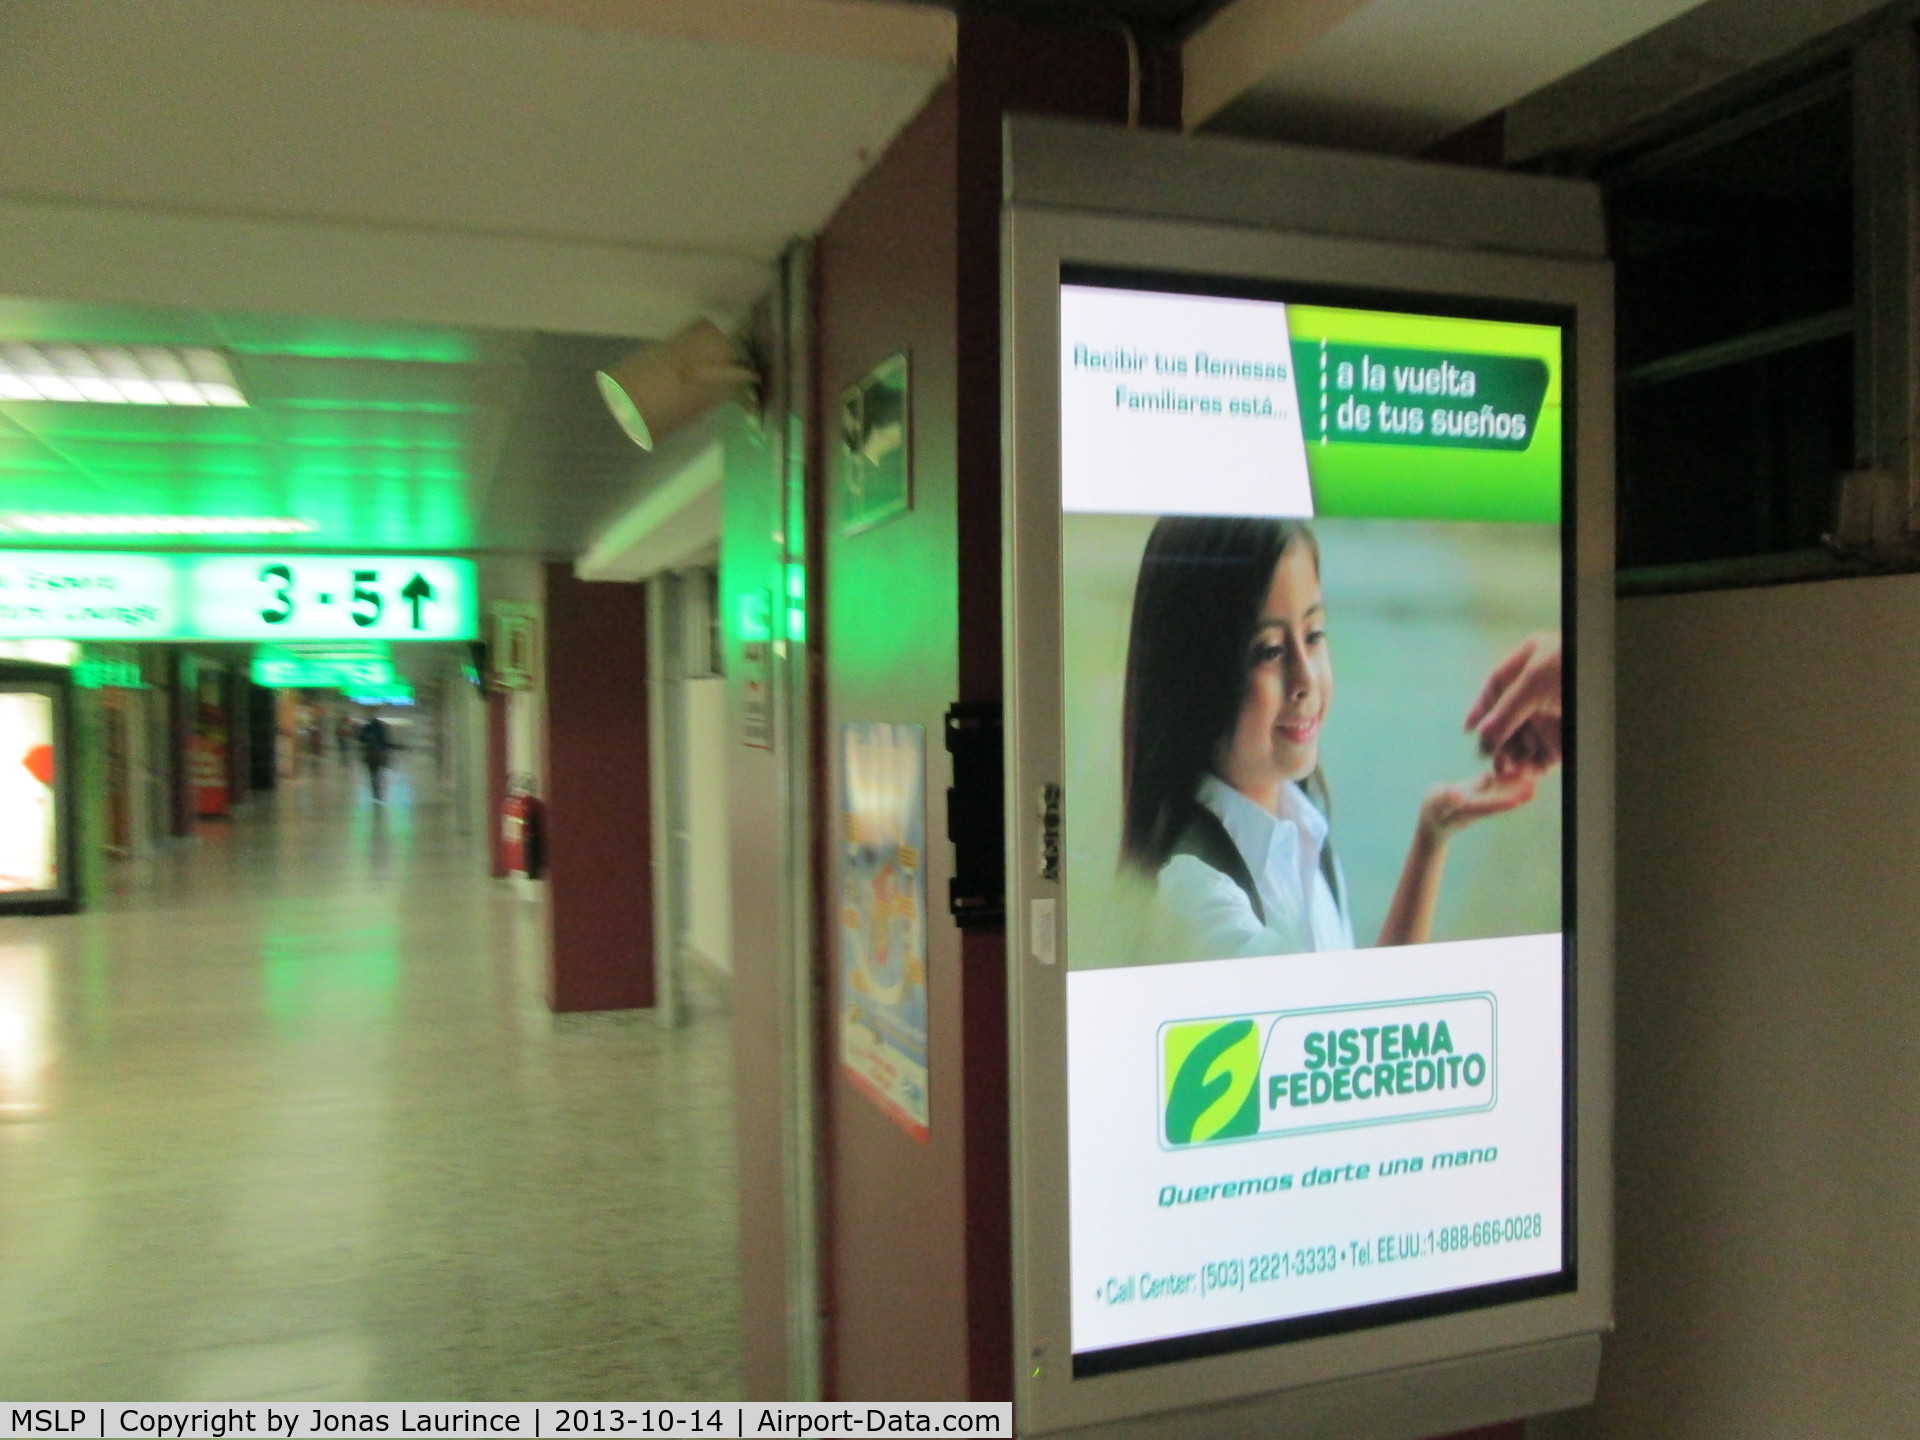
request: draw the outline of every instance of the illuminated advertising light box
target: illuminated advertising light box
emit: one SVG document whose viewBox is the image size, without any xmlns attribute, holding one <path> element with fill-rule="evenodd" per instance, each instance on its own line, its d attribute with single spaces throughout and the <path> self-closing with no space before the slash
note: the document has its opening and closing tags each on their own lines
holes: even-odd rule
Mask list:
<svg viewBox="0 0 1920 1440">
<path fill-rule="evenodd" d="M 477 580 L 473 562 L 439 557 L 359 556 L 188 555 L 0 549 L 0 638 L 117 641 L 465 640 L 477 636 Z"/>
<path fill-rule="evenodd" d="M 53 912 L 73 909 L 75 899 L 72 833 L 71 777 L 68 756 L 70 676 L 51 667 L 0 660 L 0 912 Z"/>
<path fill-rule="evenodd" d="M 1312 1433 L 1332 1395 L 1373 1396 L 1344 1434 L 1425 1435 L 1583 1402 L 1610 1312 L 1605 1007 L 1610 919 L 1602 840 L 1611 834 L 1608 625 L 1605 534 L 1608 292 L 1602 264 L 1475 250 L 1430 227 L 1455 171 L 1276 148 L 1274 187 L 1339 176 L 1379 194 L 1369 234 L 1348 239 L 1042 207 L 1011 210 L 1012 595 L 1009 902 L 1025 953 L 1013 965 L 1023 1428 L 1040 1433 L 1190 1406 L 1183 1433 L 1236 1433 L 1265 1404 L 1278 1434 Z M 1582 187 L 1520 182 L 1535 211 L 1586 204 Z M 1087 132 L 1034 126 L 1048 158 Z M 1371 169 L 1385 164 L 1415 197 L 1404 212 Z M 1147 155 L 1176 146 L 1205 169 L 1206 145 L 1152 138 Z"/>
</svg>

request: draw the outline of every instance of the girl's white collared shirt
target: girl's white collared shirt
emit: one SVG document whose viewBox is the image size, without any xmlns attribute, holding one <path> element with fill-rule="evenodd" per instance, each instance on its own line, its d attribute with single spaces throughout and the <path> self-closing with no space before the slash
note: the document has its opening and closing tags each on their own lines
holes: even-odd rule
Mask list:
<svg viewBox="0 0 1920 1440">
<path fill-rule="evenodd" d="M 1196 799 L 1218 818 L 1252 876 L 1264 915 L 1259 915 L 1236 879 L 1193 855 L 1175 855 L 1158 872 L 1153 918 L 1138 959 L 1148 963 L 1348 950 L 1355 946 L 1345 902 L 1345 878 L 1335 863 L 1336 886 L 1329 883 L 1320 859 L 1328 837 L 1328 821 L 1296 783 L 1283 787 L 1279 814 L 1273 814 L 1210 774 L 1197 788 Z"/>
</svg>

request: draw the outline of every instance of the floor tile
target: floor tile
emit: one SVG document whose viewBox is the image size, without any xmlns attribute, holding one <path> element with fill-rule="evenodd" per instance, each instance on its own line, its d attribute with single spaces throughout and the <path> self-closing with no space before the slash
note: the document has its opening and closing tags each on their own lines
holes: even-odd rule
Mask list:
<svg viewBox="0 0 1920 1440">
<path fill-rule="evenodd" d="M 485 876 L 479 837 L 462 835 L 419 754 L 411 804 L 372 810 L 345 769 L 328 766 L 148 861 L 114 866 L 110 898 L 79 917 L 0 918 L 0 1399 L 237 1399 L 732 1398 L 740 1391 L 730 1039 L 724 1016 L 710 1011 L 671 1033 L 641 1014 L 554 1018 L 545 1011 L 540 907 Z"/>
</svg>

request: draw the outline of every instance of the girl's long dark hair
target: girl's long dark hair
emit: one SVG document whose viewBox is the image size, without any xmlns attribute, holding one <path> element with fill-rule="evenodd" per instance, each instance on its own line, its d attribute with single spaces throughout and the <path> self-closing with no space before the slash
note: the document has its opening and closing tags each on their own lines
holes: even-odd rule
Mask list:
<svg viewBox="0 0 1920 1440">
<path fill-rule="evenodd" d="M 1191 817 L 1195 791 L 1236 724 L 1246 690 L 1253 642 L 1275 569 L 1290 544 L 1307 544 L 1318 567 L 1319 545 L 1307 521 L 1274 518 L 1168 517 L 1157 522 L 1144 549 L 1134 600 L 1125 681 L 1123 733 L 1124 798 L 1123 861 L 1154 873 L 1166 862 Z M 1324 783 L 1317 770 L 1302 786 L 1324 813 L 1329 811 Z M 1330 845 L 1323 855 L 1332 876 Z"/>
</svg>

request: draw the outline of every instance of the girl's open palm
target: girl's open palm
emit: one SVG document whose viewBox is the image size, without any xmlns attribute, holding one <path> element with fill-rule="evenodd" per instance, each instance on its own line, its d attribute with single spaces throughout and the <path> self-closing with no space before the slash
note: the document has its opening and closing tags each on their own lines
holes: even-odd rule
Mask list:
<svg viewBox="0 0 1920 1440">
<path fill-rule="evenodd" d="M 1505 772 L 1490 769 L 1472 780 L 1440 785 L 1430 792 L 1422 804 L 1421 823 L 1436 837 L 1445 836 L 1477 820 L 1511 811 L 1531 801 L 1536 791 L 1537 770 L 1524 768 Z"/>
</svg>

